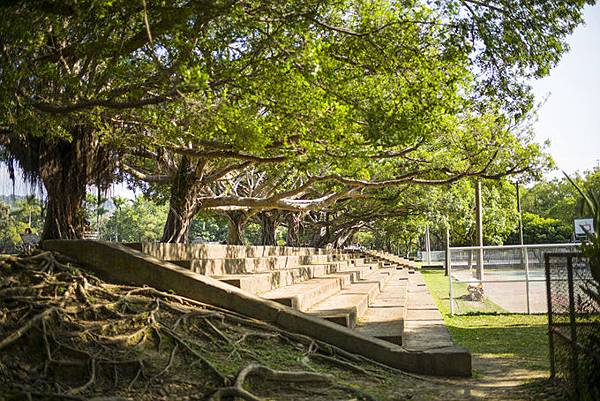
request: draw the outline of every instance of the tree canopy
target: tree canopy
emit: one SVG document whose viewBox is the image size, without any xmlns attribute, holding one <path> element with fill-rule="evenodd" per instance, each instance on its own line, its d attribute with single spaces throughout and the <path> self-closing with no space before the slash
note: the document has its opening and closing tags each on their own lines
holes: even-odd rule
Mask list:
<svg viewBox="0 0 600 401">
<path fill-rule="evenodd" d="M 305 213 L 299 205 L 314 205 L 313 210 L 331 205 L 318 199 L 345 200 L 352 197 L 376 197 L 382 187 L 413 185 L 446 185 L 468 177 L 496 179 L 513 174 L 535 174 L 550 164 L 547 157 L 533 139 L 526 122 L 533 103 L 527 80 L 546 75 L 566 49 L 565 39 L 582 20 L 581 9 L 594 1 L 499 1 L 492 4 L 468 0 L 423 2 L 417 1 L 213 1 L 141 2 L 85 0 L 67 2 L 47 0 L 42 2 L 12 1 L 1 5 L 4 17 L 0 23 L 0 143 L 7 151 L 6 160 L 21 166 L 32 180 L 42 180 L 48 194 L 48 209 L 44 237 L 76 238 L 81 235 L 82 214 L 77 212 L 84 200 L 87 185 L 105 186 L 117 179 L 152 182 L 155 190 L 169 195 L 169 208 L 162 239 L 166 241 L 186 241 L 194 214 L 206 209 L 260 213 L 272 210 Z M 265 173 L 280 185 L 258 197 L 232 192 L 231 179 Z"/>
</svg>

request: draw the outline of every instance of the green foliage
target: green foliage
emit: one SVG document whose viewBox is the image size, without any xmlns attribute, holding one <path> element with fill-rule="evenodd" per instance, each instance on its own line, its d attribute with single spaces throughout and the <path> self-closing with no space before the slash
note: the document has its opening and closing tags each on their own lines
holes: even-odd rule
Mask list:
<svg viewBox="0 0 600 401">
<path fill-rule="evenodd" d="M 447 186 L 405 189 L 401 190 L 402 200 L 396 200 L 395 205 L 398 209 L 397 216 L 393 216 L 374 222 L 369 226 L 370 230 L 363 229 L 363 232 L 372 232 L 372 236 L 361 236 L 369 242 L 361 242 L 365 245 L 395 251 L 398 246 L 403 254 L 410 254 L 420 248 L 419 243 L 427 225 L 430 226 L 432 249 L 445 250 L 445 229 L 449 227 L 452 246 L 468 246 L 474 244 L 475 222 L 475 182 L 471 180 L 463 180 Z M 494 181 L 485 179 L 482 184 L 484 242 L 489 245 L 503 244 L 518 227 L 518 217 L 514 184 L 504 180 Z M 399 212 L 406 209 L 409 204 L 411 212 L 407 215 Z"/>
<path fill-rule="evenodd" d="M 9 203 L 5 203 L 0 200 L 0 253 L 2 250 L 9 251 L 22 242 L 20 235 L 24 230 L 31 227 L 32 233 L 36 234 L 40 232 L 43 226 L 42 203 L 33 195 L 17 198 Z"/>
<path fill-rule="evenodd" d="M 43 211 L 42 202 L 33 195 L 28 195 L 24 197 L 16 199 L 14 203 L 14 206 L 11 211 L 11 214 L 16 224 L 19 231 L 20 232 L 24 231 L 27 227 L 31 228 L 33 233 L 40 233 L 43 226 Z"/>
<path fill-rule="evenodd" d="M 207 212 L 200 212 L 195 217 L 192 223 L 189 236 L 191 240 L 199 240 L 209 242 L 218 242 L 220 243 L 226 240 L 227 236 L 227 220 L 225 217 L 215 213 Z"/>
<path fill-rule="evenodd" d="M 116 208 L 106 223 L 105 230 L 102 234 L 105 238 L 124 242 L 157 241 L 161 238 L 163 226 L 166 219 L 167 209 L 166 205 L 158 205 L 151 200 L 143 196 L 138 196 L 134 200 L 126 201 L 119 199 L 115 202 Z"/>
<path fill-rule="evenodd" d="M 525 189 L 522 198 L 522 210 L 535 214 L 543 218 L 559 220 L 565 225 L 572 226 L 576 206 L 579 195 L 574 187 L 568 183 L 566 179 L 555 179 L 548 181 L 544 181 L 537 183 L 530 188 Z"/>
<path fill-rule="evenodd" d="M 84 202 L 85 218 L 87 223 L 89 223 L 89 228 L 101 234 L 103 232 L 108 220 L 109 206 L 108 199 L 101 196 L 100 197 L 87 193 Z"/>
<path fill-rule="evenodd" d="M 591 201 L 594 193 L 600 193 L 600 167 L 572 177 L 539 182 L 529 188 L 525 189 L 522 200 L 524 235 L 526 243 L 536 243 L 569 242 L 572 237 L 574 219 L 578 217 L 592 217 L 591 210 L 587 205 L 584 191 L 580 192 L 577 188 L 586 188 L 588 193 L 593 195 L 586 195 Z M 518 242 L 518 233 L 513 233 L 507 242 L 514 244 Z"/>
<path fill-rule="evenodd" d="M 5 204 L 6 203 L 0 201 L 0 253 L 9 251 L 15 245 L 20 241 L 18 225 L 11 215 L 9 205 Z"/>
<path fill-rule="evenodd" d="M 548 218 L 542 217 L 536 214 L 527 212 L 523 212 L 523 235 L 525 244 L 541 244 L 566 243 L 571 241 L 573 229 L 572 225 L 568 225 L 557 219 Z M 513 232 L 508 238 L 506 244 L 520 244 L 519 232 Z"/>
<path fill-rule="evenodd" d="M 82 0 L 68 2 L 11 2 L 2 6 L 4 18 L 0 22 L 3 56 L 0 60 L 0 122 L 12 157 L 36 171 L 36 158 L 21 150 L 34 148 L 41 138 L 75 138 L 81 131 L 110 150 L 137 159 L 142 149 L 154 152 L 147 171 L 166 169 L 156 165 L 169 152 L 191 152 L 204 163 L 228 164 L 232 155 L 281 156 L 290 167 L 305 174 L 339 176 L 353 181 L 394 179 L 405 184 L 442 184 L 474 176 L 496 179 L 508 174 L 536 175 L 551 164 L 542 147 L 535 144 L 527 120 L 532 104 L 528 78 L 545 76 L 566 49 L 565 38 L 581 21 L 581 11 L 587 0 L 567 4 L 557 0 L 480 2 L 450 1 L 421 2 L 298 0 L 289 1 L 209 2 L 193 0 L 182 2 L 147 1 L 147 8 L 125 0 L 106 1 Z M 489 213 L 487 242 L 499 243 L 514 220 L 510 215 Z M 490 210 L 500 209 L 504 196 L 490 189 Z M 338 191 L 343 185 L 330 182 L 324 189 Z M 104 179 L 114 171 L 101 169 Z M 467 230 L 456 237 L 466 241 Z"/>
<path fill-rule="evenodd" d="M 325 155 L 330 172 L 343 171 L 356 178 L 374 177 L 372 163 L 365 164 L 363 156 L 425 142 L 418 156 L 434 161 L 431 171 L 475 169 L 487 165 L 495 151 L 497 156 L 489 170 L 498 172 L 516 164 L 540 164 L 540 150 L 525 137 L 516 137 L 507 127 L 519 122 L 521 117 L 505 115 L 507 92 L 518 92 L 510 103 L 518 102 L 520 109 L 528 109 L 527 88 L 520 84 L 511 67 L 518 67 L 520 75 L 542 74 L 563 51 L 563 39 L 579 22 L 582 3 L 567 8 L 557 1 L 557 12 L 543 15 L 542 20 L 521 20 L 532 11 L 514 3 L 523 13 L 499 13 L 476 4 L 467 8 L 461 1 L 428 5 L 380 1 L 313 1 L 226 3 L 191 2 L 166 6 L 149 0 L 147 14 L 126 0 L 103 3 L 81 0 L 58 13 L 34 4 L 8 6 L 1 26 L 8 56 L 2 66 L 2 123 L 17 132 L 70 137 L 74 126 L 84 125 L 106 142 L 125 149 L 141 145 L 170 147 L 208 143 L 259 154 L 275 150 L 303 155 L 294 159 L 302 168 L 322 167 Z M 387 161 L 380 170 L 392 175 L 407 171 L 406 162 Z M 503 20 L 504 36 L 526 40 L 527 46 L 514 42 L 510 48 L 494 32 Z M 479 72 L 495 77 L 484 89 L 473 84 Z M 553 41 L 538 35 L 537 27 L 544 24 Z M 535 1 L 532 9 L 545 9 Z M 152 35 L 147 35 L 146 18 Z M 34 30 L 27 27 L 34 20 Z"/>
<path fill-rule="evenodd" d="M 453 184 L 450 188 L 436 188 L 436 193 L 432 201 L 429 217 L 432 226 L 438 237 L 436 249 L 445 249 L 443 234 L 447 223 L 450 229 L 451 246 L 466 246 L 475 245 L 475 181 L 465 181 Z M 508 237 L 518 227 L 518 215 L 516 205 L 516 198 L 514 185 L 507 180 L 492 181 L 488 180 L 482 182 L 483 231 L 484 237 L 484 244 L 495 245 L 504 243 Z"/>
</svg>

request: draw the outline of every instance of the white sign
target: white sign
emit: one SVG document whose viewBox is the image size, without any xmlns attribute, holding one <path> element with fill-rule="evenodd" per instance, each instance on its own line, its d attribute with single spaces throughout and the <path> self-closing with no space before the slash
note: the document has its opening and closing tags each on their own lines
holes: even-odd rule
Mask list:
<svg viewBox="0 0 600 401">
<path fill-rule="evenodd" d="M 594 232 L 594 223 L 592 218 L 582 218 L 580 219 L 576 219 L 574 220 L 575 230 L 575 235 L 578 236 L 586 236 L 588 231 L 590 233 Z"/>
</svg>

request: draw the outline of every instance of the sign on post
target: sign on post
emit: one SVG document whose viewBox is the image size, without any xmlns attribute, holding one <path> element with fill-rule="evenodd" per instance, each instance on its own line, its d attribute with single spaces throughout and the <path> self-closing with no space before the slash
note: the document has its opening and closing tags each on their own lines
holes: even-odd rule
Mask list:
<svg viewBox="0 0 600 401">
<path fill-rule="evenodd" d="M 575 236 L 578 237 L 586 237 L 587 233 L 591 233 L 594 232 L 594 222 L 592 218 L 579 218 L 581 219 L 576 219 L 574 220 L 575 232 Z"/>
</svg>

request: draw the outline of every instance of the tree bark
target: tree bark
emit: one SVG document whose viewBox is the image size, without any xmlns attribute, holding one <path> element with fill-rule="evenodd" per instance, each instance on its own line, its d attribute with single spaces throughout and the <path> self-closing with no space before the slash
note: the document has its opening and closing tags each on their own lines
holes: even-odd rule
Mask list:
<svg viewBox="0 0 600 401">
<path fill-rule="evenodd" d="M 200 205 L 197 199 L 203 184 L 201 177 L 201 168 L 202 164 L 199 162 L 195 163 L 186 156 L 183 156 L 178 167 L 177 173 L 171 187 L 168 216 L 163 231 L 161 242 L 176 243 L 187 243 L 192 219 L 199 210 Z"/>
<path fill-rule="evenodd" d="M 55 139 L 40 141 L 38 150 L 39 158 L 39 175 L 45 187 L 47 194 L 47 207 L 42 239 L 74 239 L 81 238 L 84 228 L 85 218 L 82 204 L 86 193 L 86 186 L 90 184 L 107 185 L 112 175 L 112 159 L 108 150 L 100 145 L 98 139 L 81 127 L 77 127 L 73 132 L 73 139 L 69 141 L 62 139 Z"/>
<path fill-rule="evenodd" d="M 266 212 L 262 212 L 257 216 L 261 226 L 261 245 L 269 246 L 276 245 L 276 230 L 278 221 L 276 217 L 272 213 Z"/>
<path fill-rule="evenodd" d="M 328 242 L 330 237 L 327 231 L 326 227 L 318 227 L 314 232 L 311 243 L 311 246 L 317 248 L 324 247 Z"/>
<path fill-rule="evenodd" d="M 244 234 L 244 230 L 248 220 L 248 217 L 246 213 L 242 211 L 233 211 L 229 212 L 225 212 L 228 218 L 228 232 L 227 245 L 244 245 L 246 241 Z"/>
<path fill-rule="evenodd" d="M 336 241 L 336 247 L 340 249 L 350 245 L 355 234 L 358 230 L 359 229 L 353 228 L 352 229 L 346 230 L 346 232 L 339 237 Z"/>
<path fill-rule="evenodd" d="M 286 240 L 286 246 L 300 246 L 300 226 L 301 218 L 299 213 L 288 213 L 286 219 L 288 228 Z"/>
</svg>

